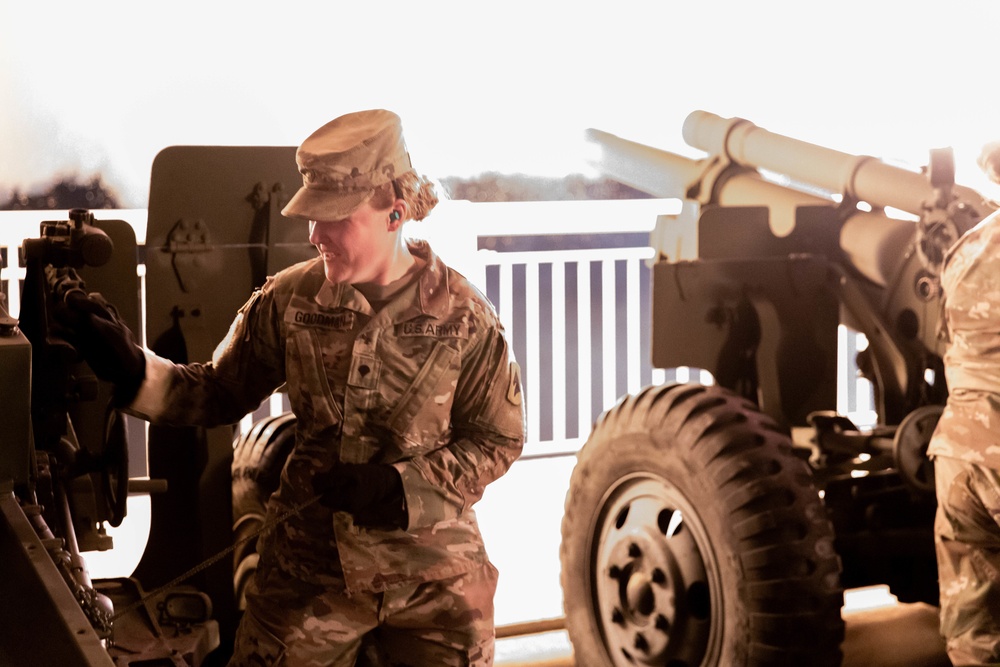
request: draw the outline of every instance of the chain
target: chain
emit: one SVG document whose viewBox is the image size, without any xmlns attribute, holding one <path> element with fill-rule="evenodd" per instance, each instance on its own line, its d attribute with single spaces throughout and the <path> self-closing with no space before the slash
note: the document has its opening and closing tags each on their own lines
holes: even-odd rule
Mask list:
<svg viewBox="0 0 1000 667">
<path fill-rule="evenodd" d="M 151 599 L 172 588 L 210 567 L 242 545 L 251 540 L 256 538 L 267 530 L 275 527 L 321 499 L 322 496 L 315 496 L 310 499 L 290 509 L 268 522 L 263 523 L 255 532 L 235 542 L 230 546 L 205 560 L 174 579 L 145 594 L 137 601 L 125 607 L 113 615 L 110 620 L 111 623 L 140 606 L 144 605 Z"/>
</svg>

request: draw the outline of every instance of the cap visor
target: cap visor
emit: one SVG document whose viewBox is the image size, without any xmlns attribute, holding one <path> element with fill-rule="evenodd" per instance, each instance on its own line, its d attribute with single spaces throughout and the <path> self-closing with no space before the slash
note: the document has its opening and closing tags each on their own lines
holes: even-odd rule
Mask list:
<svg viewBox="0 0 1000 667">
<path fill-rule="evenodd" d="M 341 195 L 322 190 L 301 187 L 281 211 L 283 216 L 318 221 L 333 221 L 342 219 L 346 217 L 370 197 L 373 191 L 368 191 Z"/>
</svg>

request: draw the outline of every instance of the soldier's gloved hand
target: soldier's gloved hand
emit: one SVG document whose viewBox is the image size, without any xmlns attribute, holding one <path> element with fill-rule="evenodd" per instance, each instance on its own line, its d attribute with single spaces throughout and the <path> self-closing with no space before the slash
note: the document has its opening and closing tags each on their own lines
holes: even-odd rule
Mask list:
<svg viewBox="0 0 1000 667">
<path fill-rule="evenodd" d="M 405 527 L 407 520 L 404 502 L 404 493 L 400 474 L 393 466 L 385 464 L 339 464 L 327 472 L 313 476 L 313 491 L 321 497 L 322 504 L 336 511 L 346 511 L 352 514 L 356 525 L 370 527 Z"/>
<path fill-rule="evenodd" d="M 133 334 L 118 315 L 116 310 L 99 293 L 88 293 L 79 277 L 72 271 L 54 282 L 56 302 L 52 316 L 63 328 L 62 332 L 70 343 L 74 346 L 98 377 L 115 385 L 114 400 L 118 406 L 127 405 L 133 400 L 145 377 L 146 359 L 143 350 L 136 344 Z"/>
</svg>

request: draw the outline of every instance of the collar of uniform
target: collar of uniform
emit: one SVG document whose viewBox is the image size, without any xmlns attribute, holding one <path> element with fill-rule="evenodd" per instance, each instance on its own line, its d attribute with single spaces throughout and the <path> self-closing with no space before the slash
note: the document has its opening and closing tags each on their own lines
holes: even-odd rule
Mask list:
<svg viewBox="0 0 1000 667">
<path fill-rule="evenodd" d="M 344 308 L 366 314 L 375 314 L 367 300 L 361 293 L 348 283 L 338 283 L 334 284 L 324 280 L 315 297 L 315 301 L 323 308 Z"/>
<path fill-rule="evenodd" d="M 418 280 L 418 298 L 416 306 L 420 310 L 417 314 L 434 316 L 439 318 L 444 316 L 449 312 L 450 295 L 447 266 L 433 251 L 425 240 L 411 240 L 407 242 L 410 252 L 426 262 L 426 266 L 422 271 Z"/>
<path fill-rule="evenodd" d="M 447 266 L 433 251 L 425 240 L 411 240 L 406 241 L 410 252 L 423 260 L 427 264 L 420 273 L 417 283 L 418 297 L 415 304 L 392 318 L 398 321 L 420 315 L 442 317 L 447 314 L 450 300 Z M 315 297 L 315 301 L 324 308 L 346 308 L 369 315 L 374 313 L 369 303 L 361 293 L 348 283 L 333 283 L 323 281 Z"/>
</svg>

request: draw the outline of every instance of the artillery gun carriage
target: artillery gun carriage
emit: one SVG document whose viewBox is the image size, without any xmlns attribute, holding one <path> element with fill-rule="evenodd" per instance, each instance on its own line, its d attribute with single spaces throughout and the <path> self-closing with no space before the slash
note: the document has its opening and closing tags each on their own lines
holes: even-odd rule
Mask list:
<svg viewBox="0 0 1000 667">
<path fill-rule="evenodd" d="M 154 665 L 195 667 L 226 664 L 241 611 L 243 588 L 256 567 L 255 539 L 263 523 L 263 507 L 290 446 L 292 429 L 276 430 L 263 405 L 255 428 L 243 438 L 235 426 L 213 428 L 149 426 L 122 414 L 113 403 L 113 386 L 98 380 L 70 343 L 61 338 L 53 314 L 59 300 L 70 297 L 58 287 L 60 275 L 73 268 L 89 292 L 99 292 L 137 336 L 144 336 L 152 350 L 173 361 L 208 360 L 239 307 L 270 273 L 314 254 L 303 222 L 281 218 L 281 206 L 302 181 L 294 162 L 294 147 L 172 146 L 160 152 L 153 163 L 145 243 L 139 244 L 129 221 L 97 219 L 91 210 L 72 210 L 68 220 L 41 222 L 38 237 L 24 240 L 19 264 L 26 270 L 17 318 L 0 311 L 0 431 L 3 441 L 0 469 L 0 561 L 5 564 L 0 586 L 6 600 L 0 618 L 7 629 L 0 644 L 0 664 L 99 666 Z M 115 548 L 107 529 L 122 524 L 129 494 L 150 494 L 149 536 L 132 576 L 93 580 L 89 574 L 84 553 Z M 145 302 L 140 302 L 139 260 L 144 264 Z M 277 422 L 295 426 L 285 414 Z"/>
<path fill-rule="evenodd" d="M 777 135 L 745 120 L 696 111 L 683 123 L 684 140 L 708 155 L 694 160 L 593 130 L 589 137 L 602 149 L 597 165 L 606 175 L 658 197 L 683 199 L 679 216 L 661 216 L 652 235 L 652 361 L 659 368 L 691 367 L 709 371 L 715 383 L 653 386 L 624 397 L 598 419 L 573 471 L 562 528 L 561 563 L 567 626 L 580 665 L 839 665 L 844 589 L 884 583 L 900 601 L 938 602 L 932 527 L 935 507 L 932 463 L 924 455 L 947 396 L 938 326 L 942 298 L 939 275 L 947 247 L 997 207 L 972 190 L 955 184 L 951 149 L 933 150 L 929 166 L 919 172 Z M 873 409 L 865 422 L 837 412 L 837 393 L 851 359 L 838 358 L 839 340 L 864 333 L 855 362 L 859 373 L 871 382 Z"/>
<path fill-rule="evenodd" d="M 120 527 L 127 515 L 127 495 L 166 491 L 165 481 L 148 479 L 140 451 L 130 451 L 130 425 L 113 400 L 113 386 L 98 380 L 68 340 L 54 315 L 60 302 L 75 298 L 82 279 L 88 291 L 100 293 L 134 332 L 141 331 L 137 245 L 133 227 L 124 220 L 96 220 L 89 210 L 73 209 L 68 220 L 42 221 L 38 237 L 25 239 L 18 257 L 25 272 L 17 319 L 0 307 L 0 436 L 3 440 L 0 459 L 0 561 L 4 564 L 0 585 L 5 602 L 0 617 L 5 630 L 0 641 L 0 664 L 98 666 L 155 665 L 199 665 L 219 644 L 219 625 L 212 617 L 212 601 L 206 594 L 190 586 L 166 586 L 148 593 L 135 577 L 92 580 L 83 553 L 115 548 L 107 527 Z"/>
</svg>

